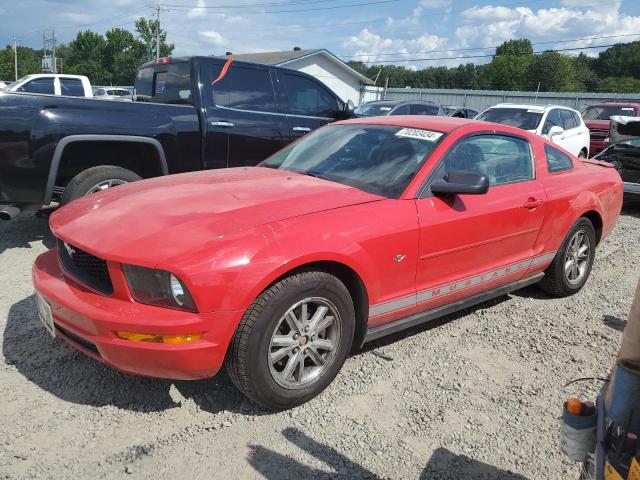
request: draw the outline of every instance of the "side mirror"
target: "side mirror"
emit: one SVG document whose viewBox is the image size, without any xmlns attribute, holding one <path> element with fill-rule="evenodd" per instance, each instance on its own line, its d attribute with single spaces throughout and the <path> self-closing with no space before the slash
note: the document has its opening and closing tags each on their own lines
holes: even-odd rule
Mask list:
<svg viewBox="0 0 640 480">
<path fill-rule="evenodd" d="M 558 126 L 552 126 L 549 130 L 548 134 L 548 138 L 551 140 L 556 136 L 564 133 L 564 129 L 562 127 Z"/>
<path fill-rule="evenodd" d="M 350 100 L 347 101 L 347 102 L 343 104 L 341 115 L 342 118 L 352 118 L 356 116 L 355 111 L 355 107 L 354 103 Z"/>
<path fill-rule="evenodd" d="M 489 180 L 487 176 L 471 172 L 454 170 L 450 170 L 444 179 L 438 180 L 433 182 L 430 187 L 432 193 L 436 196 L 458 194 L 484 194 L 488 192 L 489 188 Z"/>
</svg>

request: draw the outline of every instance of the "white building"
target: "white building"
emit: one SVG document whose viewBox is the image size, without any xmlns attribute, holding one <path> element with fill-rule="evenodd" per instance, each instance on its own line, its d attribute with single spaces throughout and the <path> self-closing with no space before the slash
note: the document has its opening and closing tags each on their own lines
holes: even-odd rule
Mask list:
<svg viewBox="0 0 640 480">
<path fill-rule="evenodd" d="M 371 80 L 353 69 L 347 64 L 326 49 L 313 49 L 303 50 L 297 48 L 291 51 L 244 54 L 233 55 L 235 59 L 287 68 L 303 72 L 315 77 L 326 85 L 344 101 L 351 100 L 355 105 L 359 104 L 362 86 L 373 84 Z"/>
</svg>

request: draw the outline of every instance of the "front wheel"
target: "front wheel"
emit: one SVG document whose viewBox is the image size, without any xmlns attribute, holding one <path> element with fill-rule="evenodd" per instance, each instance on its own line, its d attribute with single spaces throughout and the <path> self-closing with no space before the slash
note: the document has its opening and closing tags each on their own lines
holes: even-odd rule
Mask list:
<svg viewBox="0 0 640 480">
<path fill-rule="evenodd" d="M 590 274 L 595 257 L 596 235 L 593 225 L 590 220 L 582 216 L 572 227 L 565 238 L 552 263 L 545 271 L 545 276 L 539 283 L 540 288 L 549 294 L 560 297 L 570 296 L 578 292 L 585 284 Z"/>
<path fill-rule="evenodd" d="M 295 274 L 280 281 L 262 293 L 245 313 L 230 344 L 225 363 L 226 369 L 236 387 L 254 402 L 271 409 L 282 409 L 294 407 L 311 399 L 324 390 L 336 376 L 345 361 L 352 343 L 355 325 L 355 316 L 353 302 L 345 285 L 337 278 L 325 272 L 317 271 L 308 271 Z"/>
<path fill-rule="evenodd" d="M 139 175 L 129 170 L 116 166 L 106 165 L 104 166 L 98 166 L 89 168 L 81 172 L 71 179 L 66 186 L 61 198 L 61 204 L 64 205 L 78 198 L 121 185 L 143 179 Z"/>
</svg>

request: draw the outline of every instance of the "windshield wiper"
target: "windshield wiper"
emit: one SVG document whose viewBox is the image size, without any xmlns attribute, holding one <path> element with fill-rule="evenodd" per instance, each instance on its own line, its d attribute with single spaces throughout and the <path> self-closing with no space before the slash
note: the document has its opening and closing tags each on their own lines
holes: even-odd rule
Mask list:
<svg viewBox="0 0 640 480">
<path fill-rule="evenodd" d="M 318 172 L 312 171 L 297 171 L 297 173 L 298 173 L 316 178 L 317 178 L 329 181 L 333 181 L 322 174 Z"/>
</svg>

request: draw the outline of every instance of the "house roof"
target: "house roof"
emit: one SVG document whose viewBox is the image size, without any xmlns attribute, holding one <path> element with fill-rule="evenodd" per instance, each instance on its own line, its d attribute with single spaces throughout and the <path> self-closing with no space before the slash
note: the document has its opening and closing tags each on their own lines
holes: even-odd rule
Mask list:
<svg viewBox="0 0 640 480">
<path fill-rule="evenodd" d="M 346 63 L 326 49 L 304 49 L 297 50 L 270 52 L 242 54 L 234 54 L 234 58 L 238 60 L 277 66 L 284 66 L 297 60 L 315 55 L 322 55 L 331 61 L 348 71 L 359 79 L 363 84 L 374 84 L 370 79 L 353 69 Z"/>
</svg>

